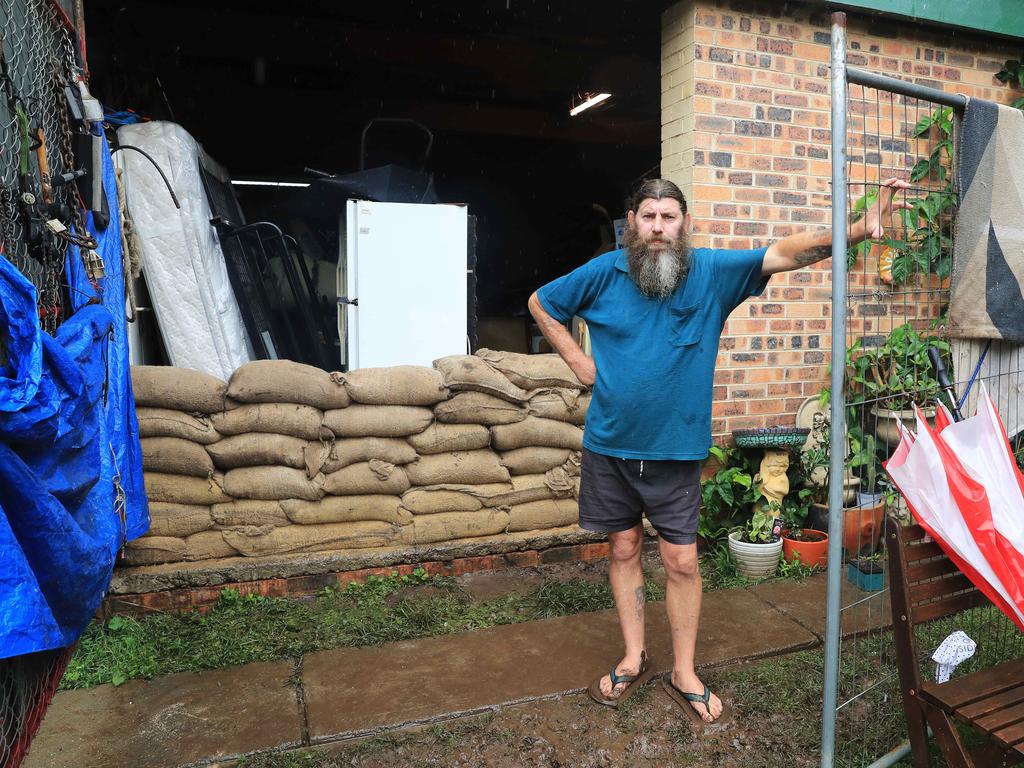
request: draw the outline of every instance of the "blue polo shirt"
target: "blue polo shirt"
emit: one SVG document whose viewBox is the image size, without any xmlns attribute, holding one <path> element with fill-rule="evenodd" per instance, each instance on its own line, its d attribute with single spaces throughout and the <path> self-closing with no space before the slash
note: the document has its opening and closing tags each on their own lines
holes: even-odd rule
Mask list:
<svg viewBox="0 0 1024 768">
<path fill-rule="evenodd" d="M 671 297 L 659 300 L 643 296 L 628 273 L 627 252 L 623 249 L 604 254 L 540 288 L 537 293 L 541 305 L 554 318 L 563 323 L 576 314 L 587 321 L 597 376 L 586 421 L 583 443 L 590 451 L 614 457 L 653 460 L 704 460 L 711 444 L 711 412 L 714 371 L 721 333 L 727 317 L 745 298 L 763 293 L 769 278 L 760 276 L 766 248 L 750 250 L 693 249 L 688 276 Z"/>
</svg>

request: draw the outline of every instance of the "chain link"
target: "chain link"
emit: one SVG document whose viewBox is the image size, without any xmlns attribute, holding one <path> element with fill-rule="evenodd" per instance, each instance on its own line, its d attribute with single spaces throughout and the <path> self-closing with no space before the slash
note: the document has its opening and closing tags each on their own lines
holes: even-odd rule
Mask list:
<svg viewBox="0 0 1024 768">
<path fill-rule="evenodd" d="M 3 253 L 36 287 L 42 327 L 53 334 L 64 316 L 64 263 L 69 242 L 78 242 L 72 234 L 56 235 L 43 226 L 40 241 L 30 248 L 26 226 L 28 215 L 20 202 L 22 190 L 30 192 L 41 203 L 43 179 L 34 151 L 29 153 L 28 174 L 22 179 L 19 168 L 24 139 L 10 97 L 28 113 L 31 139 L 40 131 L 46 142 L 46 158 L 52 179 L 73 169 L 74 157 L 64 86 L 70 83 L 77 70 L 73 37 L 50 0 L 0 0 L 0 27 L 9 82 L 3 84 L 0 99 L 0 243 Z M 79 237 L 86 233 L 74 185 L 51 185 L 54 210 L 71 210 L 73 231 Z M 42 210 L 37 218 L 50 219 L 51 212 Z"/>
</svg>

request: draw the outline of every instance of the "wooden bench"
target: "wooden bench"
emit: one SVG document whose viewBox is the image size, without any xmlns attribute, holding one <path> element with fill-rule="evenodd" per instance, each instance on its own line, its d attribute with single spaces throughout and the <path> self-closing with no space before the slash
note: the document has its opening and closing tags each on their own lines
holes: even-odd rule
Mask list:
<svg viewBox="0 0 1024 768">
<path fill-rule="evenodd" d="M 890 591 L 895 646 L 902 698 L 912 749 L 913 768 L 926 768 L 930 765 L 927 730 L 930 726 L 949 768 L 988 768 L 1005 765 L 1017 765 L 1024 760 L 1024 659 L 1015 659 L 990 668 L 954 678 L 943 684 L 924 681 L 920 678 L 918 649 L 914 626 L 959 613 L 970 608 L 993 605 L 986 596 L 976 588 L 919 525 L 903 526 L 892 519 L 886 519 L 886 540 L 890 570 Z M 991 742 L 976 753 L 968 753 L 955 725 L 957 720 L 990 737 Z"/>
</svg>

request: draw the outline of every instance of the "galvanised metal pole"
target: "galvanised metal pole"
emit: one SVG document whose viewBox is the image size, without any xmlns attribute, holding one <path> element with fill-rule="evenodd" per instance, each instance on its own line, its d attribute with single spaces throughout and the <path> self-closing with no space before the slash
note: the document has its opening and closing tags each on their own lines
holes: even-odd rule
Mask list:
<svg viewBox="0 0 1024 768">
<path fill-rule="evenodd" d="M 847 226 L 846 218 L 847 196 L 846 171 L 847 92 L 846 69 L 846 14 L 841 12 L 832 13 L 831 48 L 832 265 L 832 348 L 829 500 L 829 536 L 827 582 L 824 681 L 821 741 L 821 768 L 832 768 L 835 755 L 840 628 L 840 599 L 842 564 L 842 520 L 845 447 L 845 394 L 844 390 L 846 318 Z"/>
</svg>

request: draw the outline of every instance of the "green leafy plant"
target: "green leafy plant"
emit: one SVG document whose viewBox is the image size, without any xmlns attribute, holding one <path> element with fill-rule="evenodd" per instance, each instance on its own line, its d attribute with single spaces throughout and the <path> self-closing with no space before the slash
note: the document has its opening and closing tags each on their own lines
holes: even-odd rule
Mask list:
<svg viewBox="0 0 1024 768">
<path fill-rule="evenodd" d="M 709 542 L 719 540 L 748 517 L 757 501 L 762 497 L 753 480 L 757 470 L 740 448 L 711 446 L 710 453 L 720 466 L 714 474 L 703 482 L 701 487 L 702 507 L 698 525 L 698 536 Z"/>
<path fill-rule="evenodd" d="M 948 278 L 952 270 L 952 212 L 957 200 L 953 176 L 951 172 L 954 152 L 952 138 L 952 108 L 941 107 L 920 119 L 913 129 L 913 137 L 924 138 L 936 131 L 938 139 L 928 156 L 915 164 L 911 171 L 910 182 L 915 183 L 934 178 L 942 186 L 940 190 L 928 192 L 924 197 L 908 200 L 912 208 L 900 211 L 905 233 L 904 238 L 886 237 L 882 241 L 896 252 L 892 264 L 892 276 L 894 284 L 904 284 L 913 273 L 934 273 L 943 279 Z"/>
<path fill-rule="evenodd" d="M 849 391 L 855 394 L 858 404 L 876 400 L 885 408 L 892 410 L 904 410 L 916 405 L 926 407 L 935 404 L 940 392 L 940 387 L 928 355 L 928 348 L 935 347 L 947 360 L 950 353 L 949 342 L 936 336 L 921 335 L 909 322 L 892 329 L 882 346 L 863 349 L 859 338 L 851 347 L 848 354 L 849 365 L 847 371 Z"/>
<path fill-rule="evenodd" d="M 1019 60 L 1007 60 L 1004 64 L 1003 69 L 995 75 L 996 79 L 1019 89 L 1024 89 L 1024 63 Z M 1013 101 L 1011 105 L 1015 108 L 1024 110 L 1024 96 Z"/>
</svg>

